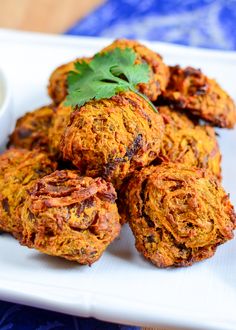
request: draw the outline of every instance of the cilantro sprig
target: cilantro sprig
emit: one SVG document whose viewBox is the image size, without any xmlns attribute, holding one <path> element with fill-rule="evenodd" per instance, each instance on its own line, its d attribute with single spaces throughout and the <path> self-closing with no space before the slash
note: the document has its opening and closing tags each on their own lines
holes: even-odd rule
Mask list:
<svg viewBox="0 0 236 330">
<path fill-rule="evenodd" d="M 67 78 L 68 88 L 68 94 L 65 101 L 65 105 L 74 107 L 76 106 L 81 107 L 87 102 L 94 99 L 97 100 L 108 98 L 110 98 L 118 93 L 130 90 L 141 96 L 143 98 L 149 103 L 155 112 L 157 111 L 153 104 L 148 100 L 146 96 L 139 92 L 136 87 L 140 83 L 146 83 L 149 81 L 151 73 L 150 68 L 147 63 L 135 64 L 136 54 L 131 48 L 122 49 L 116 48 L 117 49 L 103 53 L 97 53 L 90 62 L 82 61 L 75 63 L 75 71 L 70 71 Z"/>
</svg>

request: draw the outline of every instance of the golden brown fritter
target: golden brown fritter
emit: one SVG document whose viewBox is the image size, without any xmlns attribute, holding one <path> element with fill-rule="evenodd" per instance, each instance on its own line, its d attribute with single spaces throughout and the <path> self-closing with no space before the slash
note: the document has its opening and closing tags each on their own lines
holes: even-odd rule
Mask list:
<svg viewBox="0 0 236 330">
<path fill-rule="evenodd" d="M 70 122 L 66 129 L 60 145 L 62 154 L 64 160 L 69 160 L 80 170 L 82 174 L 93 177 L 101 176 L 107 180 L 113 182 L 116 188 L 119 187 L 125 177 L 136 169 L 147 165 L 158 156 L 164 130 L 164 126 L 162 118 L 159 113 L 155 113 L 151 106 L 142 98 L 133 92 L 127 92 L 115 96 L 110 99 L 89 102 L 72 113 Z"/>
<path fill-rule="evenodd" d="M 166 90 L 163 94 L 164 98 L 177 106 L 181 109 L 185 109 L 191 113 L 213 124 L 213 125 L 225 128 L 233 128 L 236 122 L 236 107 L 234 102 L 231 98 L 219 85 L 215 80 L 211 79 L 204 75 L 203 75 L 201 71 L 190 67 L 183 69 L 178 66 L 170 67 L 170 79 Z"/>
<path fill-rule="evenodd" d="M 27 190 L 30 188 L 34 181 L 54 171 L 57 165 L 44 153 L 37 150 L 31 151 L 23 149 L 17 149 L 11 148 L 0 155 L 0 230 L 9 232 L 18 237 L 22 230 L 22 226 L 20 220 L 19 221 L 18 207 L 23 204 L 27 194 Z"/>
<path fill-rule="evenodd" d="M 62 257 L 71 260 L 76 261 L 81 264 L 91 264 L 100 258 L 107 246 L 119 235 L 120 227 L 119 216 L 115 202 L 116 198 L 116 193 L 112 185 L 99 178 L 94 179 L 87 177 L 80 177 L 77 171 L 64 170 L 62 171 L 57 171 L 37 181 L 24 204 L 21 214 L 23 226 L 23 237 L 21 241 L 22 244 L 39 250 L 50 255 Z"/>
<path fill-rule="evenodd" d="M 61 140 L 62 135 L 63 135 L 66 128 L 70 121 L 70 116 L 73 108 L 64 106 L 62 102 L 58 107 L 57 110 L 55 117 L 54 115 L 53 117 L 50 128 L 49 129 L 48 135 L 49 145 L 49 149 L 52 154 L 60 158 L 60 150 L 59 148 Z"/>
<path fill-rule="evenodd" d="M 221 177 L 221 155 L 215 133 L 214 129 L 209 126 L 201 126 L 191 120 L 183 113 L 174 110 L 166 106 L 164 107 L 158 107 L 159 111 L 163 118 L 165 125 L 165 132 L 160 151 L 159 158 L 165 161 L 176 162 L 185 164 L 187 166 L 193 166 L 210 170 L 220 181 Z"/>
<path fill-rule="evenodd" d="M 48 93 L 52 100 L 57 104 L 61 103 L 65 98 L 67 94 L 67 77 L 69 72 L 74 70 L 74 66 L 76 62 L 80 62 L 84 61 L 87 62 L 91 59 L 87 58 L 79 58 L 74 61 L 64 64 L 55 69 L 49 78 Z"/>
<path fill-rule="evenodd" d="M 50 127 L 55 110 L 56 110 L 54 106 L 50 105 L 49 106 L 45 106 L 38 109 L 32 112 L 27 113 L 22 117 L 17 120 L 16 126 L 13 132 L 10 136 L 8 146 L 13 146 L 17 148 L 24 148 L 30 150 L 37 148 L 48 151 L 49 147 L 48 132 Z"/>
<path fill-rule="evenodd" d="M 164 91 L 167 85 L 169 77 L 169 68 L 164 63 L 161 56 L 149 49 L 145 46 L 136 41 L 124 39 L 118 39 L 108 46 L 101 51 L 101 53 L 119 48 L 123 49 L 128 48 L 132 48 L 137 55 L 136 64 L 140 63 L 145 62 L 150 66 L 151 70 L 151 78 L 149 82 L 145 84 L 139 84 L 138 87 L 139 91 L 147 96 L 150 100 L 155 101 L 160 94 Z M 67 78 L 69 71 L 73 71 L 75 60 L 66 64 L 61 66 L 54 71 L 51 76 L 49 82 L 48 91 L 49 95 L 56 104 L 62 102 L 65 98 L 67 94 Z M 82 60 L 89 61 L 91 58 L 82 58 L 75 61 L 82 61 Z"/>
<path fill-rule="evenodd" d="M 137 54 L 136 60 L 136 64 L 146 62 L 150 66 L 151 70 L 151 78 L 149 82 L 145 84 L 143 83 L 138 85 L 139 91 L 147 96 L 151 101 L 155 101 L 160 94 L 165 90 L 168 82 L 169 76 L 169 68 L 164 63 L 161 56 L 138 42 L 133 40 L 121 39 L 117 39 L 113 43 L 102 50 L 101 52 L 111 51 L 117 48 L 123 49 L 130 48 Z"/>
<path fill-rule="evenodd" d="M 228 196 L 215 178 L 205 171 L 197 168 L 187 167 L 182 164 L 168 163 L 153 167 L 144 168 L 131 179 L 126 194 L 126 206 L 128 210 L 128 219 L 136 240 L 136 249 L 158 267 L 181 266 L 187 266 L 195 262 L 211 257 L 214 253 L 217 246 L 233 238 L 233 231 L 236 221 L 236 216 L 229 200 Z"/>
</svg>

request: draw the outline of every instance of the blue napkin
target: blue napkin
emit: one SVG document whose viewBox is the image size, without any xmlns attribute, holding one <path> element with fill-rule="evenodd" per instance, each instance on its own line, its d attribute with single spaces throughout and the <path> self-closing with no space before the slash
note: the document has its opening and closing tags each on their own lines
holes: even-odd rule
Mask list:
<svg viewBox="0 0 236 330">
<path fill-rule="evenodd" d="M 67 34 L 93 36 L 99 36 L 115 38 L 122 37 L 162 41 L 200 47 L 212 48 L 228 50 L 236 50 L 236 35 L 235 31 L 236 25 L 236 0 L 190 0 L 186 1 L 178 0 L 109 0 L 95 11 L 77 23 L 67 31 Z"/>
<path fill-rule="evenodd" d="M 40 309 L 4 302 L 0 302 L 0 330 L 135 330 L 140 328 L 118 325 L 114 324 L 96 320 L 92 318 L 80 318 Z"/>
</svg>

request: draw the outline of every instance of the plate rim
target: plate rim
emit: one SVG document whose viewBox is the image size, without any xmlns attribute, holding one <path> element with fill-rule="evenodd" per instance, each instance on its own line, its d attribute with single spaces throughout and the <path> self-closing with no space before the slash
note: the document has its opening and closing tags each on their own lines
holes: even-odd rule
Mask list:
<svg viewBox="0 0 236 330">
<path fill-rule="evenodd" d="M 147 316 L 140 314 L 138 319 L 137 315 L 123 317 L 114 309 L 113 304 L 107 304 L 108 300 L 100 301 L 99 293 L 95 293 L 85 290 L 79 290 L 81 301 L 80 308 L 74 307 L 67 302 L 66 309 L 62 301 L 59 302 L 53 299 L 35 296 L 30 292 L 25 291 L 10 285 L 18 281 L 4 280 L 0 277 L 1 281 L 0 286 L 0 299 L 13 302 L 56 311 L 78 316 L 91 317 L 95 317 L 105 321 L 121 323 L 139 326 L 157 326 L 183 329 L 185 328 L 198 329 L 203 327 L 209 330 L 235 329 L 236 325 L 228 324 L 224 321 L 219 320 L 215 321 L 204 319 L 203 313 L 199 313 L 199 322 L 191 322 L 191 316 L 183 320 L 184 315 L 179 316 L 171 314 L 171 318 L 167 319 L 167 314 L 161 308 L 158 312 L 158 321 L 153 320 L 149 321 L 147 319 L 150 315 Z M 50 46 L 63 45 L 77 46 L 79 51 L 80 46 L 80 42 L 83 42 L 83 48 L 88 48 L 92 50 L 101 46 L 101 44 L 109 43 L 112 39 L 104 38 L 79 36 L 57 35 L 44 34 L 44 33 L 27 32 L 5 29 L 0 29 L 0 42 L 9 42 L 21 41 L 25 43 L 37 43 L 37 45 L 50 44 Z M 169 52 L 174 51 L 180 54 L 184 52 L 191 56 L 204 58 L 211 55 L 212 60 L 219 61 L 226 60 L 230 62 L 236 63 L 236 52 L 230 51 L 214 50 L 190 47 L 159 42 L 140 40 L 146 44 L 160 49 L 160 53 L 164 49 Z M 36 287 L 41 286 L 45 289 L 45 285 L 33 283 L 27 283 L 26 287 L 32 286 Z M 114 301 L 121 301 L 118 303 L 123 305 L 127 302 L 115 296 Z M 145 305 L 138 304 L 139 308 L 145 310 Z M 110 311 L 107 310 L 107 305 L 110 305 Z M 100 304 L 100 312 L 97 305 Z M 133 319 L 135 317 L 137 321 Z"/>
</svg>

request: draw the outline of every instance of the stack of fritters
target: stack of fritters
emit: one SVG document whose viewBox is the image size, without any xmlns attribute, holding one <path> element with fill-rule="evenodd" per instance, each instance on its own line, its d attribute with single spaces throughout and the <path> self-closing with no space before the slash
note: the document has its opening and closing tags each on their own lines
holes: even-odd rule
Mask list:
<svg viewBox="0 0 236 330">
<path fill-rule="evenodd" d="M 8 143 L 9 150 L 0 156 L 0 229 L 12 233 L 22 244 L 48 254 L 90 265 L 98 259 L 109 244 L 119 235 L 121 224 L 128 221 L 134 234 L 138 251 L 158 267 L 185 266 L 212 256 L 217 246 L 232 238 L 236 217 L 228 196 L 221 186 L 221 156 L 213 125 L 232 129 L 236 121 L 235 104 L 225 91 L 213 80 L 208 78 L 198 70 L 192 68 L 168 67 L 160 55 L 135 41 L 120 39 L 102 50 L 101 54 L 116 48 L 124 49 L 131 48 L 136 54 L 135 63 L 148 63 L 150 70 L 150 80 L 137 86 L 138 90 L 156 104 L 157 114 L 145 99 L 133 92 L 122 92 L 108 99 L 92 100 L 81 107 L 74 108 L 64 105 L 67 94 L 67 75 L 74 67 L 75 62 L 92 60 L 88 58 L 81 58 L 57 68 L 50 77 L 48 91 L 54 103 L 27 114 L 18 120 Z"/>
</svg>

